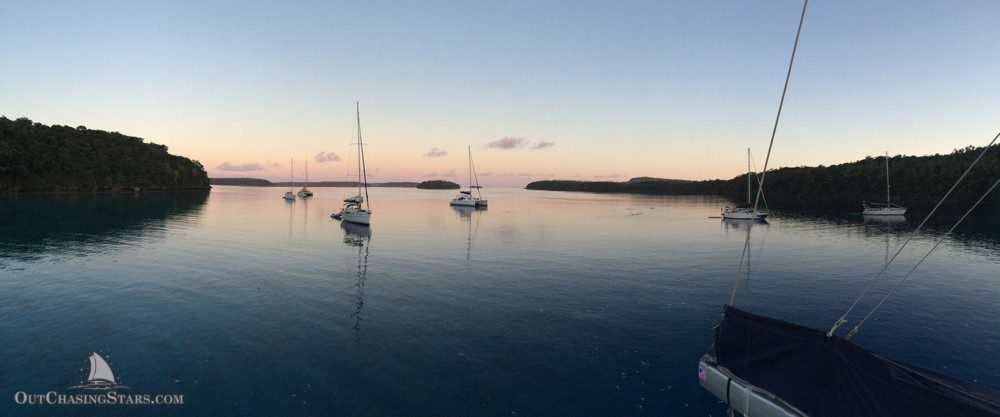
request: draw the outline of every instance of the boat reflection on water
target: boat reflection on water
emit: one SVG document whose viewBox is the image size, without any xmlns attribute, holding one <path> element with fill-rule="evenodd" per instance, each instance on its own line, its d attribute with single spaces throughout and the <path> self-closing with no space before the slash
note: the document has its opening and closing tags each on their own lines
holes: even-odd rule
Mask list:
<svg viewBox="0 0 1000 417">
<path fill-rule="evenodd" d="M 475 236 L 478 235 L 479 222 L 483 214 L 487 210 L 487 206 L 479 206 L 475 207 L 471 206 L 459 206 L 451 205 L 452 209 L 463 219 L 468 219 L 468 226 L 466 258 L 467 262 L 471 261 L 471 256 L 472 246 Z"/>
<path fill-rule="evenodd" d="M 768 225 L 769 223 L 763 219 L 723 219 L 722 223 L 726 231 L 733 230 L 745 230 L 747 241 L 751 240 L 751 236 L 750 232 L 753 227 L 759 225 Z M 749 294 L 753 294 L 752 281 L 751 255 L 752 249 L 751 242 L 746 242 L 746 255 L 741 268 L 741 274 L 742 278 L 740 283 L 741 287 Z M 766 243 L 766 233 L 762 235 L 761 246 Z"/>
<path fill-rule="evenodd" d="M 356 289 L 354 297 L 354 309 L 351 314 L 351 318 L 354 319 L 353 329 L 356 343 L 360 341 L 362 315 L 365 299 L 365 289 L 368 266 L 369 251 L 371 239 L 371 228 L 365 225 L 359 225 L 345 222 L 341 222 L 341 227 L 345 231 L 345 235 L 343 239 L 344 243 L 350 246 L 357 247 Z"/>
</svg>

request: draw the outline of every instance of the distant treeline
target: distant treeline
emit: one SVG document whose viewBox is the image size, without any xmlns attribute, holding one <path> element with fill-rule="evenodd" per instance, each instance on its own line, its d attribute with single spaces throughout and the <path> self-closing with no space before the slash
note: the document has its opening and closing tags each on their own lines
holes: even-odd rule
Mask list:
<svg viewBox="0 0 1000 417">
<path fill-rule="evenodd" d="M 275 184 L 265 179 L 253 178 L 210 178 L 210 183 L 213 185 L 236 186 L 255 186 L 270 187 L 275 186 Z"/>
<path fill-rule="evenodd" d="M 422 189 L 429 189 L 442 190 L 457 189 L 461 188 L 459 184 L 450 181 L 440 180 L 430 180 L 419 183 L 415 188 Z"/>
<path fill-rule="evenodd" d="M 15 120 L 0 116 L 0 192 L 67 191 L 116 191 L 149 190 L 210 189 L 208 176 L 201 164 L 187 158 L 169 154 L 166 146 L 153 143 L 145 143 L 143 139 L 114 132 L 58 125 L 48 126 L 23 118 Z"/>
<path fill-rule="evenodd" d="M 214 185 L 248 186 L 269 187 L 303 186 L 304 182 L 272 182 L 265 179 L 253 178 L 211 178 L 210 182 Z M 309 187 L 357 187 L 358 183 L 354 181 L 315 181 L 307 183 Z M 419 184 L 415 182 L 386 182 L 382 183 L 369 183 L 368 187 L 414 188 Z"/>
<path fill-rule="evenodd" d="M 869 157 L 858 161 L 828 166 L 780 168 L 767 173 L 764 190 L 766 196 L 794 199 L 846 199 L 880 201 L 885 200 L 885 162 L 883 157 Z M 894 156 L 889 159 L 892 197 L 894 202 L 929 201 L 942 197 L 983 149 L 969 146 L 945 155 L 939 154 L 924 156 Z M 549 180 L 532 182 L 525 189 L 563 191 L 580 191 L 606 193 L 631 193 L 673 195 L 717 195 L 745 200 L 747 179 L 745 174 L 729 180 L 713 180 L 695 181 L 649 178 L 636 178 L 626 182 Z M 979 198 L 1000 175 L 1000 147 L 990 150 L 952 195 L 950 200 L 973 201 Z M 994 191 L 989 200 L 995 202 L 1000 201 L 1000 191 Z"/>
</svg>

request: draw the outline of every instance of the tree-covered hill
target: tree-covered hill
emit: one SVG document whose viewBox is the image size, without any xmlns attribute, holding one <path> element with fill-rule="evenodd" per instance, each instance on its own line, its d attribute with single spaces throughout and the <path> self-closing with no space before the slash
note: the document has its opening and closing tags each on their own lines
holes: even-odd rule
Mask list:
<svg viewBox="0 0 1000 417">
<path fill-rule="evenodd" d="M 75 127 L 55 125 L 49 126 L 23 118 L 15 120 L 0 116 L 0 192 L 67 191 L 118 191 L 151 190 L 210 189 L 208 176 L 201 164 L 185 157 L 168 154 L 166 146 L 144 142 L 142 138 L 127 136 L 119 133 L 88 129 L 83 126 Z"/>
<path fill-rule="evenodd" d="M 885 197 L 885 162 L 883 157 L 868 157 L 862 160 L 829 166 L 780 168 L 767 173 L 764 189 L 767 197 L 798 199 L 845 199 L 883 201 Z M 889 159 L 893 201 L 931 201 L 942 197 L 983 149 L 968 147 L 945 155 L 939 154 L 924 156 L 894 156 Z M 527 189 L 563 191 L 578 191 L 616 193 L 720 195 L 740 199 L 746 195 L 746 174 L 727 180 L 711 180 L 697 181 L 645 178 L 634 179 L 627 182 L 546 180 L 533 182 L 527 185 Z M 952 195 L 950 200 L 973 201 L 979 198 L 1000 175 L 1000 146 L 990 150 Z M 988 201 L 1000 202 L 1000 192 L 995 191 Z"/>
<path fill-rule="evenodd" d="M 415 188 L 422 189 L 448 190 L 455 189 L 459 189 L 460 185 L 456 183 L 450 181 L 440 180 L 431 180 L 418 183 Z"/>
</svg>

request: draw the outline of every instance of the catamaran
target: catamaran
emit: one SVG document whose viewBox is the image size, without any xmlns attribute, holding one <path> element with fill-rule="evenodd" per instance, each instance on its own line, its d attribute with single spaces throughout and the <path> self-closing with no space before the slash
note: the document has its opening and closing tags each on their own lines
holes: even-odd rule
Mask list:
<svg viewBox="0 0 1000 417">
<path fill-rule="evenodd" d="M 908 208 L 892 204 L 891 205 L 890 198 L 889 162 L 888 151 L 885 155 L 886 179 L 886 203 L 873 203 L 863 202 L 863 216 L 904 216 Z"/>
<path fill-rule="evenodd" d="M 290 160 L 290 178 L 289 183 L 290 189 L 284 194 L 283 199 L 290 201 L 295 201 L 296 197 L 292 190 L 293 190 L 293 181 L 294 175 L 293 160 Z"/>
<path fill-rule="evenodd" d="M 721 215 L 723 219 L 740 220 L 765 220 L 769 213 L 767 211 L 757 210 L 754 206 L 754 202 L 752 198 L 751 188 L 751 177 L 753 174 L 751 167 L 751 159 L 750 150 L 748 147 L 747 152 L 748 163 L 747 161 L 747 206 L 727 206 L 722 209 Z"/>
<path fill-rule="evenodd" d="M 478 207 L 486 207 L 488 202 L 487 200 L 481 198 L 481 187 L 478 182 L 478 176 L 476 175 L 474 165 L 471 154 L 471 146 L 469 146 L 468 151 L 469 183 L 469 191 L 461 190 L 459 195 L 451 200 L 450 205 L 455 206 Z M 473 188 L 477 191 L 477 196 L 473 196 L 472 193 Z"/>
<path fill-rule="evenodd" d="M 351 223 L 362 225 L 369 225 L 371 216 L 370 204 L 368 200 L 367 174 L 365 165 L 360 117 L 359 102 L 356 103 L 357 117 L 358 175 L 357 173 L 358 192 L 355 196 L 344 199 L 344 205 L 340 212 L 332 214 L 331 217 Z"/>
<path fill-rule="evenodd" d="M 308 182 L 308 162 L 306 159 L 305 166 L 305 181 L 302 188 L 297 193 L 299 197 L 313 197 L 313 192 L 307 188 Z"/>
<path fill-rule="evenodd" d="M 843 337 L 835 332 L 846 323 L 851 313 L 908 243 L 998 139 L 998 133 L 905 242 L 872 278 L 868 285 L 827 332 L 740 310 L 734 306 L 745 256 L 749 248 L 750 234 L 746 240 L 728 301 L 723 308 L 721 321 L 713 329 L 713 342 L 709 353 L 701 357 L 698 366 L 699 383 L 728 406 L 731 417 L 736 411 L 746 416 L 880 416 L 1000 416 L 1000 392 L 874 354 L 851 340 L 861 327 L 927 257 L 1000 183 L 1000 177 L 948 232 L 941 236 L 927 254 L 890 288 L 857 324 Z M 771 137 L 773 145 L 808 2 L 805 0 Z M 765 179 L 771 146 L 758 187 L 759 194 Z"/>
</svg>

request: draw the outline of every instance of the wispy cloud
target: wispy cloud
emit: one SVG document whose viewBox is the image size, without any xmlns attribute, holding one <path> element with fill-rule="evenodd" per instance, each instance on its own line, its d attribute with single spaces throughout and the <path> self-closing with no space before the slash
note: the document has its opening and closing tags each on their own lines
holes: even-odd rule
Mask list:
<svg viewBox="0 0 1000 417">
<path fill-rule="evenodd" d="M 226 161 L 216 167 L 218 170 L 225 171 L 259 171 L 265 168 L 259 163 L 233 163 Z"/>
<path fill-rule="evenodd" d="M 339 156 L 333 152 L 328 152 L 322 151 L 313 157 L 315 162 L 319 163 L 330 162 L 336 162 L 342 160 Z"/>
<path fill-rule="evenodd" d="M 519 137 L 513 137 L 507 136 L 498 140 L 487 143 L 487 148 L 508 149 L 512 149 L 519 148 L 524 146 L 529 143 L 525 138 Z"/>
<path fill-rule="evenodd" d="M 531 149 L 542 149 L 551 147 L 555 145 L 553 142 L 545 141 L 541 141 L 531 146 Z"/>
<path fill-rule="evenodd" d="M 446 173 L 440 175 L 444 176 L 442 177 L 457 177 L 457 174 L 454 169 L 453 169 Z"/>
<path fill-rule="evenodd" d="M 446 155 L 447 155 L 447 151 L 435 147 L 423 155 L 426 157 L 433 158 L 442 157 Z"/>
</svg>

